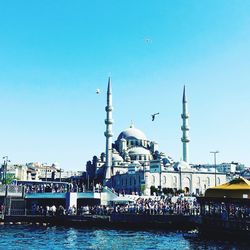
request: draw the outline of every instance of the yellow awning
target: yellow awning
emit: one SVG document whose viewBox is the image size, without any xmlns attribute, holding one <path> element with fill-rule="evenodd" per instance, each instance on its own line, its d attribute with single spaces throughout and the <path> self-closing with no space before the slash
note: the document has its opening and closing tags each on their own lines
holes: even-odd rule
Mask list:
<svg viewBox="0 0 250 250">
<path fill-rule="evenodd" d="M 250 198 L 250 181 L 242 177 L 239 177 L 227 183 L 214 187 L 212 187 L 206 190 L 205 195 L 205 197 L 218 197 L 245 198 Z"/>
<path fill-rule="evenodd" d="M 233 180 L 227 183 L 214 187 L 209 188 L 209 190 L 213 189 L 230 190 L 247 190 L 249 189 L 250 191 L 250 181 L 249 181 L 246 179 L 242 177 L 240 177 L 238 178 Z"/>
</svg>

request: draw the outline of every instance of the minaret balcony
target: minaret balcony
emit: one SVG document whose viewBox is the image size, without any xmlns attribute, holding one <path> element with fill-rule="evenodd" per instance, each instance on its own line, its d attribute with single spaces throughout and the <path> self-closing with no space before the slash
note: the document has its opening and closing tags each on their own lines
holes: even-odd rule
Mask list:
<svg viewBox="0 0 250 250">
<path fill-rule="evenodd" d="M 190 139 L 188 138 L 181 138 L 181 141 L 184 143 L 186 143 L 190 142 Z"/>
<path fill-rule="evenodd" d="M 189 126 L 181 126 L 181 130 L 184 131 L 189 131 L 190 130 Z"/>
<path fill-rule="evenodd" d="M 187 114 L 181 114 L 181 118 L 184 119 L 188 119 L 189 117 L 189 115 Z"/>
<path fill-rule="evenodd" d="M 105 119 L 105 123 L 106 125 L 110 125 L 113 124 L 113 119 Z"/>
<path fill-rule="evenodd" d="M 105 137 L 113 137 L 113 133 L 111 131 L 108 131 L 104 132 Z"/>
<path fill-rule="evenodd" d="M 105 111 L 107 112 L 111 112 L 113 109 L 113 107 L 111 106 L 106 106 Z"/>
</svg>

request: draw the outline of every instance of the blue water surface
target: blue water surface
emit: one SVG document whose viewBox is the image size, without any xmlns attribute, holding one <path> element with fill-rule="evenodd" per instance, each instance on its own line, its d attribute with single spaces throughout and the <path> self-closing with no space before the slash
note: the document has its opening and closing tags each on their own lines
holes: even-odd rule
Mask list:
<svg viewBox="0 0 250 250">
<path fill-rule="evenodd" d="M 0 249 L 36 249 L 40 250 L 47 249 L 101 249 L 128 249 L 132 250 L 155 249 L 233 249 L 250 249 L 249 244 L 236 241 L 223 241 L 207 240 L 202 238 L 196 233 L 186 233 L 155 231 L 137 231 L 119 230 L 87 229 L 64 227 L 48 227 L 29 225 L 2 225 L 0 228 Z"/>
</svg>

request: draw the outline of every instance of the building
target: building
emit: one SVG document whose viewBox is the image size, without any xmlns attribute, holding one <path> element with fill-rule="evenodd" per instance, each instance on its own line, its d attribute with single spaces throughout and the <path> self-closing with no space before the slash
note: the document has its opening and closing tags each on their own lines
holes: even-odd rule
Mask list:
<svg viewBox="0 0 250 250">
<path fill-rule="evenodd" d="M 104 134 L 106 138 L 106 154 L 102 153 L 100 157 L 93 157 L 93 161 L 87 162 L 87 172 L 89 176 L 93 176 L 100 181 L 104 180 L 104 184 L 113 188 L 118 192 L 131 193 L 143 193 L 149 196 L 152 192 L 153 188 L 161 190 L 164 188 L 171 188 L 177 190 L 183 190 L 188 193 L 194 193 L 198 194 L 203 193 L 208 187 L 224 183 L 226 182 L 226 174 L 193 168 L 189 164 L 189 118 L 186 94 L 186 90 L 184 86 L 182 101 L 182 128 L 181 126 L 182 133 L 183 157 L 181 162 L 176 162 L 169 156 L 165 153 L 159 151 L 158 143 L 148 139 L 144 133 L 133 125 L 121 132 L 114 143 L 112 140 L 113 136 L 112 127 L 113 126 L 112 113 L 113 108 L 112 103 L 112 92 L 111 81 L 109 77 L 107 94 L 106 119 L 105 118 L 106 130 Z"/>
<path fill-rule="evenodd" d="M 59 168 L 57 164 L 43 164 L 36 162 L 31 162 L 33 163 L 19 164 L 8 164 L 7 167 L 6 172 L 6 176 L 10 179 L 15 179 L 24 181 L 39 180 L 53 180 L 61 178 L 68 178 L 72 176 L 80 175 L 80 172 L 82 175 L 82 172 L 77 171 L 73 172 L 74 171 L 68 171 L 64 172 L 63 170 Z M 1 171 L 1 179 L 3 179 L 3 176 L 4 166 L 2 166 Z"/>
<path fill-rule="evenodd" d="M 221 163 L 216 165 L 216 171 L 221 173 L 230 174 L 234 174 L 239 173 L 247 169 L 245 168 L 244 164 L 243 164 L 236 162 L 232 162 L 230 163 Z M 198 170 L 202 169 L 205 171 L 215 171 L 215 165 L 213 164 L 204 164 L 200 165 L 194 165 L 191 167 L 198 169 Z"/>
</svg>

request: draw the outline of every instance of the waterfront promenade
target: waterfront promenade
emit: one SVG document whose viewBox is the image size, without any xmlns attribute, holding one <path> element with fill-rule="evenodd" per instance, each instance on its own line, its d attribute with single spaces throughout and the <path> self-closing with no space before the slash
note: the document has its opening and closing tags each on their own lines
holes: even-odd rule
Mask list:
<svg viewBox="0 0 250 250">
<path fill-rule="evenodd" d="M 221 236 L 223 232 L 245 237 L 249 236 L 250 222 L 250 211 L 246 205 L 237 202 L 225 204 L 225 198 L 212 202 L 205 197 L 198 198 L 184 195 L 174 196 L 170 195 L 166 196 L 142 196 L 122 195 L 118 196 L 110 190 L 106 190 L 108 194 L 114 196 L 104 205 L 102 200 L 104 189 L 100 189 L 95 193 L 88 192 L 69 192 L 71 187 L 74 191 L 74 187 L 60 185 L 39 185 L 33 186 L 2 186 L 3 203 L 0 207 L 1 217 L 2 224 L 27 224 L 73 226 L 87 228 L 95 227 L 100 228 L 124 228 L 133 230 L 137 228 L 144 229 L 177 230 L 192 230 L 197 229 L 201 232 L 209 232 L 209 234 L 220 231 L 215 236 L 219 235 Z M 74 202 L 67 201 L 67 197 L 75 196 Z M 92 198 L 96 195 L 98 196 L 97 200 Z"/>
<path fill-rule="evenodd" d="M 6 197 L 6 202 L 1 206 L 1 210 L 3 217 L 2 221 L 5 223 L 35 223 L 61 225 L 92 226 L 105 227 L 127 227 L 132 229 L 137 227 L 146 228 L 155 228 L 190 229 L 194 228 L 194 218 L 198 218 L 199 212 L 199 205 L 196 201 L 195 197 L 178 197 L 164 196 L 144 197 L 134 196 L 133 198 L 125 196 L 118 196 L 106 205 L 99 203 L 90 205 L 92 199 L 85 197 L 85 205 L 78 205 L 83 204 L 79 198 L 76 204 L 66 206 L 65 199 L 61 199 L 67 194 L 67 189 L 62 188 L 58 188 L 56 192 L 52 189 L 44 188 L 31 188 L 26 186 L 22 188 L 23 194 L 23 198 L 19 197 L 18 199 L 11 197 Z M 18 186 L 14 189 L 18 191 L 22 187 Z M 76 193 L 78 197 L 85 193 Z M 7 186 L 6 190 L 11 189 Z"/>
</svg>

